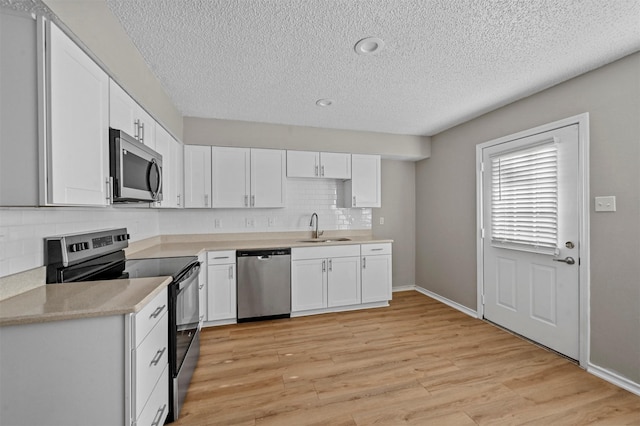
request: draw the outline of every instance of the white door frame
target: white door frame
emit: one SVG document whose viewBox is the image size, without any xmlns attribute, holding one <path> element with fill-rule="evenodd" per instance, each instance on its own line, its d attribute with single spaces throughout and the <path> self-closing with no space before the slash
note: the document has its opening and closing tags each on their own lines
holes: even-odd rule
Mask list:
<svg viewBox="0 0 640 426">
<path fill-rule="evenodd" d="M 589 297 L 590 281 L 590 250 L 589 231 L 590 205 L 589 182 L 589 113 L 581 114 L 485 142 L 476 146 L 476 195 L 477 241 L 477 314 L 480 319 L 484 318 L 484 306 L 483 302 L 484 288 L 484 254 L 482 230 L 483 223 L 482 164 L 482 152 L 485 148 L 518 139 L 549 131 L 574 124 L 578 124 L 578 193 L 580 253 L 579 268 L 579 310 L 579 362 L 581 367 L 587 369 L 589 358 L 590 326 Z"/>
</svg>

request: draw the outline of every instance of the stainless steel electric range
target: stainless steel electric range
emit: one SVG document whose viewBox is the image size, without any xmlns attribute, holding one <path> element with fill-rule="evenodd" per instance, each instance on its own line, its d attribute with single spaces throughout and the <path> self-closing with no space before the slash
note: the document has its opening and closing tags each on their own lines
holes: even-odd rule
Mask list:
<svg viewBox="0 0 640 426">
<path fill-rule="evenodd" d="M 171 276 L 173 280 L 169 287 L 169 358 L 170 378 L 168 383 L 170 399 L 167 423 L 177 419 L 199 356 L 199 292 L 198 273 L 201 266 L 196 257 L 177 257 L 136 259 L 126 260 L 124 250 L 128 245 L 129 235 L 126 228 L 119 228 L 83 233 L 69 234 L 45 238 L 45 258 L 48 284 L 135 278 L 165 276 Z"/>
</svg>

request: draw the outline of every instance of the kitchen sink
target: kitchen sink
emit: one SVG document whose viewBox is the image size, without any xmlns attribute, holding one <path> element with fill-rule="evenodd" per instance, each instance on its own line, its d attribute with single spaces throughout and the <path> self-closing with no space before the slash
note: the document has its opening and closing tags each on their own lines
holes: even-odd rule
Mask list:
<svg viewBox="0 0 640 426">
<path fill-rule="evenodd" d="M 336 242 L 353 241 L 349 238 L 329 238 L 325 239 L 321 238 L 313 239 L 314 238 L 311 239 L 299 240 L 299 242 L 310 243 L 325 243 Z"/>
</svg>

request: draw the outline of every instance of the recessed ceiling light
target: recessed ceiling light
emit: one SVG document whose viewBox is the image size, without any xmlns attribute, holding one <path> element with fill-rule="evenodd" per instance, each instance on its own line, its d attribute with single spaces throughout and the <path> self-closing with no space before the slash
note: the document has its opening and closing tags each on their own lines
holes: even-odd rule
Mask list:
<svg viewBox="0 0 640 426">
<path fill-rule="evenodd" d="M 316 105 L 322 107 L 327 107 L 331 105 L 332 105 L 333 101 L 330 99 L 320 99 L 316 101 Z"/>
<path fill-rule="evenodd" d="M 354 48 L 357 53 L 363 55 L 369 55 L 377 53 L 384 47 L 384 42 L 382 39 L 375 37 L 367 37 L 357 42 Z"/>
</svg>

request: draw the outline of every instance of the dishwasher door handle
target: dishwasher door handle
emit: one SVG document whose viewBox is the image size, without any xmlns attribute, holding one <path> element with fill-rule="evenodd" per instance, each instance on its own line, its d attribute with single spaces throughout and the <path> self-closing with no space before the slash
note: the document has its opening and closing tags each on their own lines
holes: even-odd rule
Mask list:
<svg viewBox="0 0 640 426">
<path fill-rule="evenodd" d="M 257 256 L 258 259 L 263 260 L 267 260 L 271 258 L 271 256 L 269 255 L 260 255 L 262 256 Z"/>
</svg>

